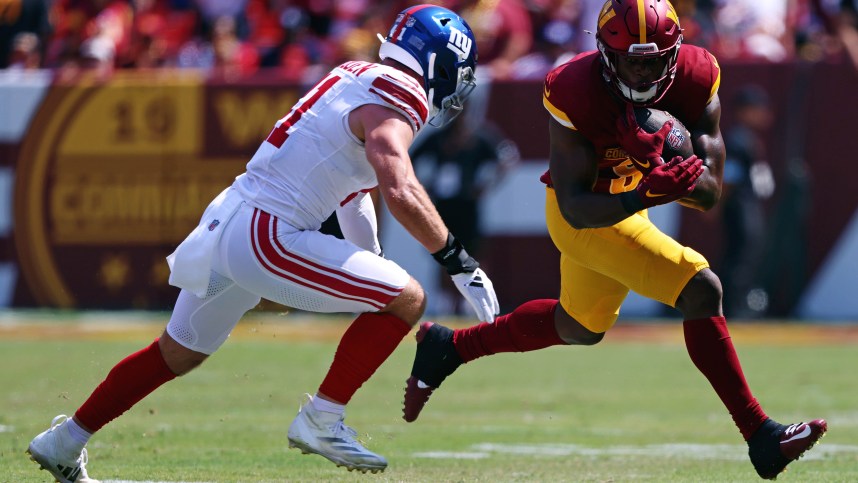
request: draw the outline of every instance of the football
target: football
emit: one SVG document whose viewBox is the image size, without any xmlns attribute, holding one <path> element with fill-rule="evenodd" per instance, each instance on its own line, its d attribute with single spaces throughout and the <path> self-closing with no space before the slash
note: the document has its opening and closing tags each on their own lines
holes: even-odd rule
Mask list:
<svg viewBox="0 0 858 483">
<path fill-rule="evenodd" d="M 666 111 L 642 107 L 635 107 L 634 112 L 637 123 L 642 129 L 648 133 L 655 133 L 669 120 L 673 119 L 673 127 L 665 140 L 662 157 L 666 163 L 677 155 L 686 158 L 694 154 L 690 133 L 687 129 L 681 122 Z"/>
</svg>

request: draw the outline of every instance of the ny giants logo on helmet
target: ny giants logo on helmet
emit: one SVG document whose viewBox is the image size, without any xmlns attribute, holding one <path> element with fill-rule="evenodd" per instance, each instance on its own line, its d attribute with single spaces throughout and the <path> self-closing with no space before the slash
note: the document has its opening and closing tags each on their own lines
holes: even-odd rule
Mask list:
<svg viewBox="0 0 858 483">
<path fill-rule="evenodd" d="M 459 56 L 459 59 L 466 59 L 470 54 L 472 48 L 473 42 L 465 33 L 455 28 L 451 27 L 449 40 L 447 46 L 447 48 L 455 53 Z"/>
</svg>

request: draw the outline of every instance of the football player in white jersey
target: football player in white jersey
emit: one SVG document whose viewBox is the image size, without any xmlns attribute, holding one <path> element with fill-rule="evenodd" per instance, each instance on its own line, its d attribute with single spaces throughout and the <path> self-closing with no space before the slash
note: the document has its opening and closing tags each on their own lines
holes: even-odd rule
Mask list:
<svg viewBox="0 0 858 483">
<path fill-rule="evenodd" d="M 30 457 L 62 482 L 91 481 L 86 472 L 86 444 L 91 435 L 166 382 L 195 368 L 222 345 L 243 314 L 264 298 L 298 309 L 316 312 L 351 312 L 359 314 L 341 339 L 330 369 L 315 395 L 309 397 L 288 429 L 289 446 L 322 456 L 350 470 L 384 471 L 387 461 L 358 443 L 355 431 L 344 424 L 344 408 L 358 388 L 370 378 L 422 316 L 426 303 L 424 290 L 399 265 L 382 257 L 370 190 L 377 188 L 395 218 L 448 272 L 481 321 L 492 321 L 500 309 L 491 281 L 448 230 L 414 173 L 407 149 L 424 123 L 442 124 L 462 110 L 464 100 L 475 86 L 476 48 L 471 28 L 451 10 L 432 5 L 418 5 L 401 12 L 380 47 L 381 63 L 347 62 L 332 70 L 277 123 L 238 178 L 207 207 L 198 226 L 167 259 L 171 269 L 170 283 L 182 289 L 165 332 L 153 344 L 121 360 L 71 418 L 61 415 L 29 444 Z M 346 240 L 319 233 L 320 225 L 335 211 Z"/>
</svg>

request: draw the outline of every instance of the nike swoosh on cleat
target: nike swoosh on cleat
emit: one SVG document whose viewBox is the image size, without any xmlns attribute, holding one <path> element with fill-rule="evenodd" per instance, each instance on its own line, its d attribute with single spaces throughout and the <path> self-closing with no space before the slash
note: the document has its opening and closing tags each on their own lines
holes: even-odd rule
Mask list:
<svg viewBox="0 0 858 483">
<path fill-rule="evenodd" d="M 805 426 L 801 433 L 797 434 L 786 440 L 780 442 L 780 444 L 785 444 L 795 440 L 805 438 L 809 436 L 810 436 L 811 432 L 810 426 L 809 425 L 805 425 Z"/>
</svg>

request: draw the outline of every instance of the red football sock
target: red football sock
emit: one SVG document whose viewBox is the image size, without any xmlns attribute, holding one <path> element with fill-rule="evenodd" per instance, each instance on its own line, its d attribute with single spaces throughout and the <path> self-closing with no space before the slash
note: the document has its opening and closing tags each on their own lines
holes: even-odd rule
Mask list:
<svg viewBox="0 0 858 483">
<path fill-rule="evenodd" d="M 122 414 L 160 386 L 176 377 L 166 364 L 158 346 L 158 338 L 151 345 L 127 357 L 114 366 L 105 379 L 92 393 L 75 414 L 76 418 L 93 433 L 99 430 L 105 425 Z"/>
<path fill-rule="evenodd" d="M 468 362 L 482 356 L 503 352 L 528 352 L 556 345 L 567 345 L 556 332 L 554 321 L 554 311 L 558 301 L 554 299 L 541 299 L 526 302 L 510 313 L 496 318 L 494 323 L 484 323 L 464 329 L 459 329 L 454 332 L 454 345 L 463 362 Z"/>
<path fill-rule="evenodd" d="M 694 364 L 708 380 L 730 413 L 744 438 L 748 440 L 767 417 L 748 386 L 728 331 L 725 318 L 721 316 L 692 320 L 683 321 L 684 334 L 687 350 Z"/>
<path fill-rule="evenodd" d="M 344 404 L 348 403 L 354 394 L 374 373 L 392 353 L 412 327 L 398 317 L 384 313 L 365 313 L 358 316 L 342 336 L 330 368 L 318 391 L 334 401 Z"/>
</svg>

